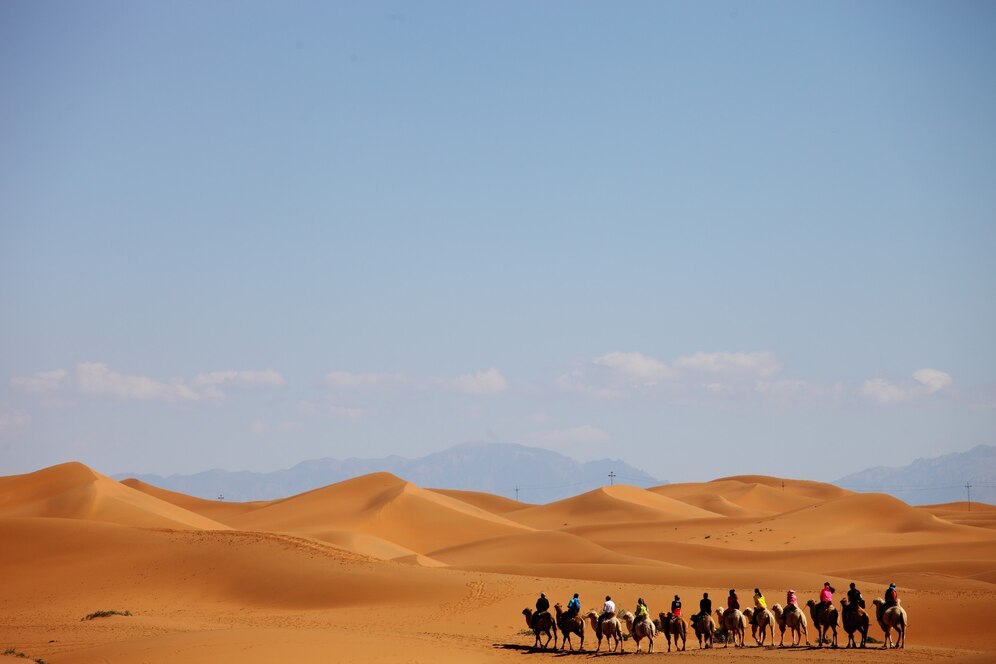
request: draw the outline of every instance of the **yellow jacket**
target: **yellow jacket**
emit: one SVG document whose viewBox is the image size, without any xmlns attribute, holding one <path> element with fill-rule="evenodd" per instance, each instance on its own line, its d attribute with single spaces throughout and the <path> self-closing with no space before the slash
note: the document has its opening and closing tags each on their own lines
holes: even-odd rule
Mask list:
<svg viewBox="0 0 996 664">
<path fill-rule="evenodd" d="M 756 608 L 766 609 L 766 601 L 763 595 L 758 593 L 754 595 L 754 603 Z"/>
</svg>

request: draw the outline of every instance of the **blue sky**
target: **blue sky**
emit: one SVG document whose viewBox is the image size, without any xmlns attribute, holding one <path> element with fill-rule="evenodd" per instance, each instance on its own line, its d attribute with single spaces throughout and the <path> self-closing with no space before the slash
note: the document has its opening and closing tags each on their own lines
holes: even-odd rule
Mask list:
<svg viewBox="0 0 996 664">
<path fill-rule="evenodd" d="M 281 3 L 17 2 L 0 5 L 0 472 L 23 472 L 75 458 L 106 472 L 188 472 L 211 468 L 270 470 L 321 456 L 420 455 L 473 439 L 542 445 L 581 459 L 616 456 L 672 482 L 754 472 L 829 480 L 870 465 L 895 464 L 993 442 L 996 431 L 996 126 L 996 6 L 986 2 Z"/>
</svg>

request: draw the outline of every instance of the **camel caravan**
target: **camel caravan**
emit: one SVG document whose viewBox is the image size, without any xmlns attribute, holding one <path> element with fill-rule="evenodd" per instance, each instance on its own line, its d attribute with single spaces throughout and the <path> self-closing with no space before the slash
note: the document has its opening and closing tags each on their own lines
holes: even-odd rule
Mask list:
<svg viewBox="0 0 996 664">
<path fill-rule="evenodd" d="M 559 603 L 554 605 L 555 614 L 550 614 L 550 602 L 542 592 L 534 610 L 527 607 L 522 611 L 529 629 L 535 636 L 533 648 L 547 649 L 552 639 L 554 650 L 574 649 L 573 637 L 577 637 L 579 650 L 584 650 L 586 630 L 593 634 L 596 641 L 595 653 L 601 651 L 603 638 L 608 652 L 625 652 L 624 640 L 631 639 L 636 652 L 654 652 L 656 639 L 663 635 L 667 642 L 667 650 L 685 650 L 689 625 L 694 633 L 700 649 L 712 648 L 717 639 L 728 648 L 731 641 L 735 648 L 744 648 L 748 626 L 756 647 L 775 647 L 775 627 L 779 634 L 779 647 L 813 647 L 808 630 L 811 622 L 818 647 L 838 648 L 838 629 L 842 627 L 848 638 L 846 648 L 866 648 L 870 618 L 860 591 L 852 583 L 838 610 L 833 601 L 834 588 L 826 581 L 818 600 L 808 599 L 803 610 L 793 589 L 786 592 L 786 606 L 776 603 L 769 608 L 760 589 L 754 588 L 753 606 L 742 610 L 736 590 L 730 589 L 726 607 L 713 608 L 709 593 L 703 593 L 698 612 L 684 619 L 680 597 L 675 595 L 669 612 L 661 612 L 653 620 L 643 598 L 638 599 L 635 610 L 618 612 L 610 596 L 606 596 L 601 612 L 592 609 L 582 615 L 579 595 L 575 593 L 565 608 Z M 884 634 L 883 648 L 904 648 L 908 620 L 906 610 L 901 606 L 895 584 L 891 584 L 883 597 L 873 599 L 875 618 Z M 784 643 L 786 629 L 789 633 L 789 644 Z"/>
</svg>

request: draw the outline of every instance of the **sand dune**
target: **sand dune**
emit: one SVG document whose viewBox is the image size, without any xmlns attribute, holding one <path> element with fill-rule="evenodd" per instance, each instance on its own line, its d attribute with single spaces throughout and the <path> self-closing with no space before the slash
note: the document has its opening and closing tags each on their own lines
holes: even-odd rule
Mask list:
<svg viewBox="0 0 996 664">
<path fill-rule="evenodd" d="M 318 537 L 331 530 L 350 530 L 375 536 L 416 553 L 425 554 L 428 550 L 528 530 L 524 526 L 465 502 L 434 492 L 422 489 L 388 473 L 378 473 L 350 480 L 278 501 L 231 519 L 231 525 L 241 529 L 301 533 Z"/>
<path fill-rule="evenodd" d="M 903 659 L 920 662 L 988 661 L 994 650 L 990 632 L 960 617 L 975 615 L 996 603 L 996 507 L 956 504 L 915 508 L 882 494 L 857 494 L 820 483 L 750 475 L 646 489 L 614 485 L 546 505 L 528 505 L 480 492 L 423 489 L 385 472 L 364 476 L 277 501 L 246 503 L 201 500 L 131 480 L 119 484 L 79 464 L 65 464 L 30 474 L 0 478 L 0 567 L 5 579 L 0 601 L 0 644 L 52 662 L 248 662 L 290 659 L 353 661 L 519 661 L 533 637 L 523 632 L 522 606 L 531 606 L 541 589 L 561 603 L 578 591 L 586 608 L 610 593 L 627 609 L 642 595 L 654 611 L 664 610 L 675 593 L 693 608 L 704 590 L 721 603 L 729 587 L 737 588 L 746 603 L 754 586 L 763 588 L 770 602 L 783 601 L 786 588 L 795 588 L 803 599 L 815 598 L 824 579 L 843 591 L 853 579 L 869 598 L 880 596 L 888 582 L 897 582 L 911 617 L 910 647 Z M 842 659 L 843 652 L 756 652 L 751 658 L 795 662 Z M 108 608 L 129 610 L 135 615 L 80 622 L 86 613 Z M 847 653 L 848 660 L 878 661 L 879 653 Z M 721 650 L 700 655 L 727 658 L 734 653 Z"/>
<path fill-rule="evenodd" d="M 532 504 L 519 502 L 511 499 L 486 493 L 462 490 L 434 489 L 428 490 L 469 504 L 494 514 L 504 514 L 534 506 Z"/>
<path fill-rule="evenodd" d="M 78 463 L 66 463 L 28 474 L 0 478 L 0 517 L 56 517 L 91 520 L 146 527 L 210 529 L 226 529 L 226 525 L 121 484 Z"/>
<path fill-rule="evenodd" d="M 130 478 L 120 481 L 123 485 L 177 506 L 188 511 L 196 513 L 222 523 L 226 523 L 231 518 L 244 514 L 268 505 L 272 501 L 240 502 L 212 501 L 156 487 L 137 479 Z"/>
<path fill-rule="evenodd" d="M 621 485 L 615 485 L 594 490 L 578 496 L 513 512 L 507 514 L 509 519 L 538 529 L 556 529 L 569 526 L 616 521 L 659 521 L 695 518 L 718 518 L 719 515 L 689 504 L 636 487 Z"/>
<path fill-rule="evenodd" d="M 949 522 L 964 525 L 996 529 L 996 506 L 978 503 L 957 502 L 937 505 L 922 506 L 917 508 Z"/>
</svg>

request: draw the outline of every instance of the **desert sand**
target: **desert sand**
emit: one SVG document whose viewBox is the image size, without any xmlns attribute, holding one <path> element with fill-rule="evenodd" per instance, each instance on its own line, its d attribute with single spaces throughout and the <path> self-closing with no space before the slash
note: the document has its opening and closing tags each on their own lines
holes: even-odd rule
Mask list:
<svg viewBox="0 0 996 664">
<path fill-rule="evenodd" d="M 700 651 L 693 637 L 686 652 L 668 654 L 664 638 L 657 639 L 655 656 L 734 661 L 985 662 L 996 661 L 996 628 L 987 616 L 996 605 L 996 508 L 976 503 L 913 507 L 886 495 L 852 493 L 828 484 L 749 475 L 645 489 L 612 485 L 547 505 L 531 505 L 482 493 L 422 488 L 387 473 L 368 475 L 281 500 L 241 503 L 203 500 L 130 480 L 119 483 L 81 464 L 68 463 L 24 475 L 0 477 L 0 648 L 47 662 L 484 662 L 543 661 L 555 655 L 534 649 L 521 609 L 533 606 L 540 591 L 563 604 L 577 591 L 585 609 L 599 608 L 606 593 L 629 611 L 642 595 L 655 616 L 679 593 L 689 614 L 706 591 L 720 607 L 731 587 L 748 607 L 754 586 L 763 589 L 770 603 L 784 602 L 786 589 L 795 588 L 801 600 L 815 599 L 824 580 L 836 586 L 838 601 L 854 580 L 869 602 L 894 581 L 911 619 L 905 651 L 881 651 L 882 630 L 873 622 L 869 650 L 733 648 Z M 102 609 L 132 613 L 86 620 L 81 618 Z M 585 653 L 573 657 L 590 658 L 596 641 L 588 629 Z"/>
</svg>

